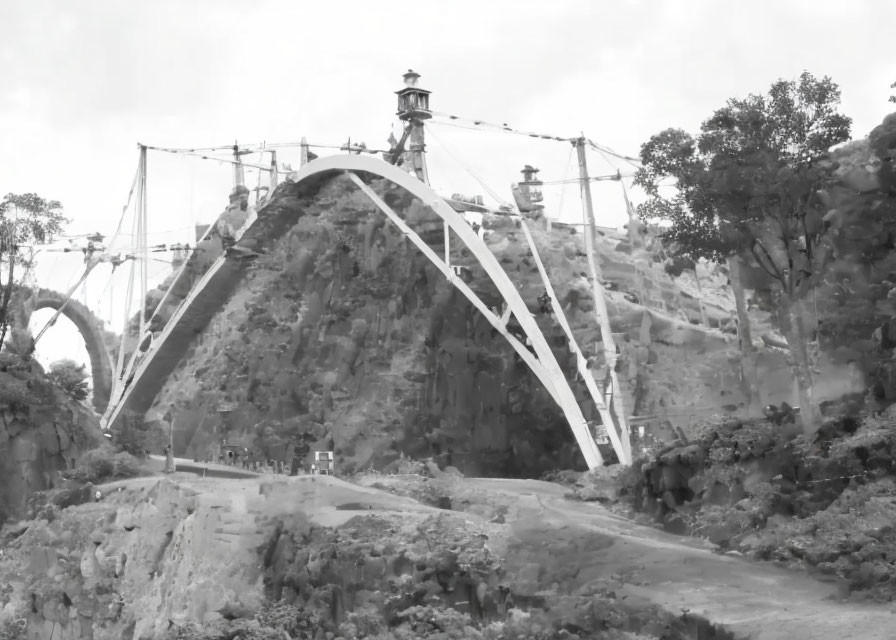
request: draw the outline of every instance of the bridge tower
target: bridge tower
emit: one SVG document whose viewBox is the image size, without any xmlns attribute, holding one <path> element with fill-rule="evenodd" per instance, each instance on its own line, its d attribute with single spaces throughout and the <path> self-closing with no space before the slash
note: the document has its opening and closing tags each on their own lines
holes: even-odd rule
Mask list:
<svg viewBox="0 0 896 640">
<path fill-rule="evenodd" d="M 395 155 L 400 155 L 406 170 L 410 173 L 414 173 L 422 182 L 429 184 L 425 156 L 425 141 L 423 121 L 432 117 L 429 107 L 429 96 L 431 92 L 420 87 L 419 82 L 420 75 L 410 69 L 403 76 L 405 87 L 397 92 L 398 100 L 398 109 L 397 114 L 400 120 L 406 123 L 404 133 L 396 148 Z M 408 151 L 403 151 L 405 142 L 408 142 Z M 393 164 L 399 159 L 394 157 Z"/>
</svg>

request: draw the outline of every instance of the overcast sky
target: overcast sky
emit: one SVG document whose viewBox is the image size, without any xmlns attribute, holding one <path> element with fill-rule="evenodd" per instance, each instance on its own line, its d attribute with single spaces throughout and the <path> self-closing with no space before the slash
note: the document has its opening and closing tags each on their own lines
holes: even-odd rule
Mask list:
<svg viewBox="0 0 896 640">
<path fill-rule="evenodd" d="M 380 149 L 396 126 L 394 93 L 408 67 L 420 72 L 434 110 L 561 136 L 585 135 L 632 156 L 651 134 L 671 125 L 693 130 L 728 98 L 765 91 L 775 79 L 796 77 L 803 70 L 832 77 L 843 89 L 842 111 L 854 119 L 853 137 L 862 137 L 891 110 L 889 84 L 896 80 L 892 42 L 896 3 L 889 0 L 749 0 L 623 0 L 398 2 L 393 0 L 308 3 L 294 0 L 156 0 L 148 3 L 113 0 L 9 0 L 0 3 L 0 145 L 0 192 L 35 192 L 62 202 L 75 232 L 114 231 L 136 167 L 137 143 L 178 147 L 300 140 L 329 145 L 361 140 Z M 523 164 L 537 164 L 545 181 L 573 177 L 568 144 L 442 126 L 429 139 L 431 182 L 443 192 L 485 193 L 446 148 L 506 200 Z M 154 153 L 149 158 L 150 241 L 189 240 L 193 222 L 214 218 L 225 203 L 231 172 L 227 165 Z M 75 278 L 79 260 L 55 255 L 41 263 L 41 283 L 63 288 Z M 625 217 L 618 183 L 596 188 L 598 215 L 604 224 L 620 225 Z M 546 187 L 548 206 L 564 219 L 579 215 L 577 190 Z M 109 316 L 107 266 L 79 295 Z M 55 353 L 73 342 L 61 328 L 47 333 Z M 594 154 L 588 156 L 594 175 L 616 170 Z M 153 263 L 159 277 L 168 265 Z"/>
</svg>

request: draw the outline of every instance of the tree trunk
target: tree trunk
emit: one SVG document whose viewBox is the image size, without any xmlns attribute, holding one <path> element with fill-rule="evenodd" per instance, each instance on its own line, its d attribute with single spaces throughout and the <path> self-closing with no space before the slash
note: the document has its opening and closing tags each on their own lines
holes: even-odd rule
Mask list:
<svg viewBox="0 0 896 640">
<path fill-rule="evenodd" d="M 2 349 L 7 333 L 9 325 L 9 309 L 11 296 L 13 288 L 13 284 L 15 261 L 15 250 L 9 251 L 9 267 L 7 280 L 0 305 L 0 349 Z"/>
<path fill-rule="evenodd" d="M 743 391 L 748 401 L 748 415 L 753 418 L 762 415 L 762 411 L 757 366 L 757 354 L 752 342 L 751 325 L 746 303 L 741 270 L 742 266 L 741 257 L 734 256 L 729 259 L 730 282 L 735 301 L 738 324 L 738 332 L 741 354 L 741 375 Z"/>
<path fill-rule="evenodd" d="M 814 384 L 808 349 L 808 341 L 805 329 L 803 303 L 799 301 L 788 301 L 786 311 L 789 322 L 789 329 L 786 336 L 793 360 L 793 371 L 798 387 L 802 428 L 804 433 L 810 435 L 815 433 L 821 425 L 821 413 L 814 397 Z"/>
</svg>

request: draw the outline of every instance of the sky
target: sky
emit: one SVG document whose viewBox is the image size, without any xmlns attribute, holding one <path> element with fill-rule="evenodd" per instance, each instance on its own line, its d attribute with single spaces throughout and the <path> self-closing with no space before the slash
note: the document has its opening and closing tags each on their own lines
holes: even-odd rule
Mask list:
<svg viewBox="0 0 896 640">
<path fill-rule="evenodd" d="M 671 126 L 692 131 L 727 99 L 765 91 L 777 78 L 794 78 L 804 70 L 831 77 L 842 87 L 842 111 L 853 118 L 853 137 L 863 137 L 895 106 L 887 101 L 894 80 L 891 28 L 896 22 L 896 3 L 885 0 L 612 0 L 400 2 L 392 0 L 313 3 L 290 0 L 156 0 L 150 3 L 109 0 L 10 0 L 0 3 L 0 150 L 0 193 L 32 192 L 61 201 L 70 220 L 69 234 L 114 233 L 137 166 L 137 144 L 184 148 L 308 139 L 310 143 L 339 145 L 349 139 L 382 149 L 391 131 L 399 133 L 394 94 L 409 67 L 420 73 L 434 111 L 565 137 L 579 134 L 632 156 L 652 134 Z M 506 201 L 524 163 L 538 166 L 545 181 L 565 180 L 577 175 L 570 144 L 432 124 L 426 141 L 431 182 L 441 193 L 481 194 L 494 203 L 480 182 Z M 214 219 L 226 203 L 232 175 L 229 165 L 151 151 L 148 158 L 147 189 L 150 243 L 192 240 L 193 224 Z M 118 330 L 124 316 L 126 270 L 100 266 L 76 295 Z M 65 291 L 83 267 L 79 257 L 46 250 L 33 277 L 39 284 Z M 46 361 L 60 357 L 87 358 L 73 327 L 61 319 L 44 337 L 38 351 Z M 612 226 L 624 224 L 626 215 L 618 182 L 595 184 L 598 223 Z M 549 215 L 568 221 L 580 220 L 581 206 L 576 185 L 544 187 Z M 594 176 L 632 168 L 589 152 L 589 170 Z M 155 253 L 148 266 L 155 282 L 171 268 Z M 130 210 L 114 248 L 129 248 L 132 216 Z M 281 151 L 280 160 L 298 165 L 298 151 Z"/>
</svg>

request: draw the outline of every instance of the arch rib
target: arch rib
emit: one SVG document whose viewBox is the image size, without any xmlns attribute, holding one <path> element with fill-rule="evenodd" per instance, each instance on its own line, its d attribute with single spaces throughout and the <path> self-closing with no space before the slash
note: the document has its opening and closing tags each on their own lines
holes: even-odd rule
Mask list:
<svg viewBox="0 0 896 640">
<path fill-rule="evenodd" d="M 408 236 L 426 255 L 508 341 L 557 402 L 568 422 L 589 468 L 600 466 L 603 460 L 574 395 L 547 342 L 514 285 L 489 249 L 462 217 L 425 184 L 400 169 L 375 158 L 359 155 L 322 157 L 302 166 L 294 180 L 298 196 L 312 196 L 329 177 L 349 172 L 352 180 L 369 195 L 376 196 L 374 202 L 391 218 L 401 221 Z M 165 378 L 172 373 L 186 350 L 185 346 L 207 322 L 238 284 L 245 267 L 225 254 L 215 260 L 167 324 L 158 341 L 137 366 L 132 383 L 123 390 L 116 403 L 106 415 L 105 426 L 109 427 L 116 421 L 125 407 L 142 413 L 149 409 Z M 455 233 L 477 259 L 505 300 L 531 342 L 534 355 L 505 329 L 506 318 L 498 318 L 408 226 L 383 203 L 355 172 L 381 177 L 399 186 L 431 208 Z M 237 243 L 268 243 L 289 218 L 273 197 L 262 207 Z"/>
<path fill-rule="evenodd" d="M 626 465 L 631 465 L 631 455 L 624 446 L 621 438 L 616 429 L 616 425 L 610 410 L 597 387 L 595 380 L 577 343 L 553 288 L 539 254 L 537 247 L 526 222 L 520 217 L 519 222 L 532 252 L 533 256 L 547 293 L 550 298 L 555 317 L 566 335 L 575 354 L 578 373 L 581 375 L 596 407 L 620 462 Z"/>
<path fill-rule="evenodd" d="M 347 171 L 350 178 L 402 231 L 446 277 L 508 341 L 542 383 L 563 411 L 589 468 L 602 466 L 603 460 L 576 399 L 546 340 L 514 285 L 487 246 L 462 218 L 433 191 L 409 175 L 399 171 L 400 176 L 384 176 L 416 196 L 441 217 L 447 228 L 451 228 L 481 264 L 505 300 L 532 343 L 537 358 L 533 358 L 527 349 L 507 332 L 506 327 L 464 282 L 455 277 L 449 265 L 442 261 L 411 228 L 381 200 L 378 195 L 353 172 Z"/>
</svg>

